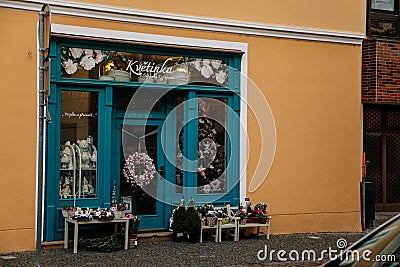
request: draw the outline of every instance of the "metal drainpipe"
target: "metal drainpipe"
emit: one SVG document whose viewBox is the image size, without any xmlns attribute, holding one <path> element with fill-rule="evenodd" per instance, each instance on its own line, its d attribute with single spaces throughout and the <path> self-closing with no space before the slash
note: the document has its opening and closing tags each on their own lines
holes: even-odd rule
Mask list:
<svg viewBox="0 0 400 267">
<path fill-rule="evenodd" d="M 42 217 L 43 194 L 43 174 L 44 170 L 43 165 L 44 139 L 44 127 L 46 118 L 44 114 L 46 103 L 45 97 L 44 96 L 45 92 L 44 83 L 44 73 L 46 69 L 45 64 L 45 52 L 48 51 L 44 46 L 44 22 L 45 16 L 49 15 L 49 5 L 44 5 L 39 13 L 39 87 L 38 94 L 39 92 L 38 107 L 39 108 L 38 115 L 38 151 L 37 168 L 38 172 L 37 183 L 37 205 L 36 209 L 37 213 L 36 220 L 36 266 L 39 267 L 40 265 L 41 248 L 42 228 L 42 223 L 43 215 Z"/>
</svg>

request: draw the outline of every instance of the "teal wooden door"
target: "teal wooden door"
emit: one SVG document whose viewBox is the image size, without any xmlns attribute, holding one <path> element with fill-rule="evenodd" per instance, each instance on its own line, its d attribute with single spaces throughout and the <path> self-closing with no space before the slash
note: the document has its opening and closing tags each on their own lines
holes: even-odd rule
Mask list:
<svg viewBox="0 0 400 267">
<path fill-rule="evenodd" d="M 212 203 L 216 204 L 229 203 L 233 205 L 239 205 L 239 124 L 238 117 L 239 109 L 235 105 L 234 97 L 230 94 L 209 94 L 190 92 L 189 93 L 175 98 L 175 102 L 172 104 L 163 127 L 167 141 L 163 147 L 166 156 L 165 167 L 166 173 L 165 194 L 166 204 L 170 205 L 169 212 L 180 203 L 181 198 L 185 199 L 186 205 L 192 197 L 196 204 L 203 203 Z"/>
<path fill-rule="evenodd" d="M 127 119 L 122 120 L 117 120 L 115 134 L 116 142 L 113 160 L 114 177 L 117 177 L 116 184 L 119 190 L 119 200 L 129 204 L 128 207 L 129 211 L 141 217 L 140 229 L 148 229 L 165 228 L 164 209 L 163 199 L 164 199 L 162 177 L 161 175 L 164 168 L 164 156 L 160 148 L 161 144 L 161 128 L 162 122 L 157 120 Z M 148 156 L 152 159 L 156 172 L 153 178 L 147 179 L 143 175 L 146 171 L 146 166 L 136 167 L 132 175 L 137 175 L 137 181 L 143 181 L 142 186 L 130 184 L 127 180 L 123 170 L 129 156 L 135 154 L 138 161 Z"/>
</svg>

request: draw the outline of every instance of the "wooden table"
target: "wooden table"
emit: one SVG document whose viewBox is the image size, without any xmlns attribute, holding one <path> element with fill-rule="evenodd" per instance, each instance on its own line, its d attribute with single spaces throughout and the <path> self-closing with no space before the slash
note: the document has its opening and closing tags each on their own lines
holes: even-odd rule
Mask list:
<svg viewBox="0 0 400 267">
<path fill-rule="evenodd" d="M 64 248 L 67 249 L 68 247 L 68 223 L 74 224 L 74 228 L 73 249 L 73 253 L 77 254 L 78 240 L 78 235 L 79 225 L 100 224 L 110 223 L 114 223 L 115 225 L 116 230 L 117 228 L 117 223 L 125 223 L 125 233 L 124 249 L 126 250 L 128 249 L 129 227 L 129 218 L 113 219 L 114 220 L 105 221 L 94 219 L 90 221 L 80 221 L 74 220 L 70 218 L 65 218 L 64 241 Z"/>
</svg>

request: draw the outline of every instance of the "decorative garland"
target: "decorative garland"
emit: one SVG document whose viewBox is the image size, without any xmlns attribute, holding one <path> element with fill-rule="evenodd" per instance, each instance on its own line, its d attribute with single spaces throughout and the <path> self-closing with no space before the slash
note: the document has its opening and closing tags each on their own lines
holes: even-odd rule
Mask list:
<svg viewBox="0 0 400 267">
<path fill-rule="evenodd" d="M 145 153 L 140 153 L 136 152 L 130 155 L 126 158 L 123 170 L 123 174 L 126 182 L 134 186 L 141 186 L 139 187 L 147 186 L 152 180 L 156 171 L 155 166 L 151 157 Z"/>
</svg>

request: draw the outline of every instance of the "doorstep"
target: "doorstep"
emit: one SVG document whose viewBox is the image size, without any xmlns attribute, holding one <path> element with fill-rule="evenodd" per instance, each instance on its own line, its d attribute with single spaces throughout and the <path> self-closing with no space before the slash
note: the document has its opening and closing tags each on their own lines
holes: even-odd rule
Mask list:
<svg viewBox="0 0 400 267">
<path fill-rule="evenodd" d="M 140 230 L 137 236 L 138 236 L 138 241 L 139 243 L 146 242 L 151 242 L 168 241 L 172 241 L 173 239 L 173 233 L 170 231 L 164 231 L 144 232 L 140 232 Z"/>
</svg>

